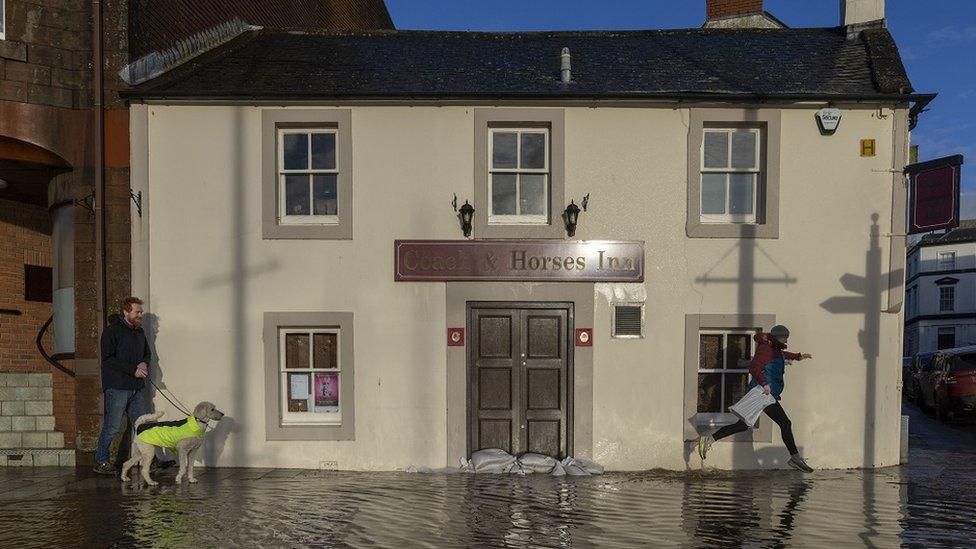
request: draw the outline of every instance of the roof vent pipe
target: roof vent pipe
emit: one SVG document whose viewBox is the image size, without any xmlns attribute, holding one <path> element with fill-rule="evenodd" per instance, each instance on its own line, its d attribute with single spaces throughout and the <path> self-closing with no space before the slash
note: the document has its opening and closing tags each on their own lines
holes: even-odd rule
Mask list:
<svg viewBox="0 0 976 549">
<path fill-rule="evenodd" d="M 561 53 L 561 82 L 566 83 L 570 83 L 572 79 L 571 72 L 571 57 L 569 48 L 563 47 Z"/>
</svg>

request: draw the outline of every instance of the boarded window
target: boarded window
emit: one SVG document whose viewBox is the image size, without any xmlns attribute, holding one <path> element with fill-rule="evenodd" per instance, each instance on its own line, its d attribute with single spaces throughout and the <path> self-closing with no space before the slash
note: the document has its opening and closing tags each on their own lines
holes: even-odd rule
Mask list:
<svg viewBox="0 0 976 549">
<path fill-rule="evenodd" d="M 612 337 L 617 338 L 638 338 L 643 337 L 643 305 L 638 304 L 624 305 L 619 304 L 614 306 L 614 313 L 612 331 Z"/>
<path fill-rule="evenodd" d="M 51 303 L 53 300 L 53 273 L 51 267 L 46 267 L 30 265 L 24 265 L 25 273 L 25 301 L 42 302 Z"/>
</svg>

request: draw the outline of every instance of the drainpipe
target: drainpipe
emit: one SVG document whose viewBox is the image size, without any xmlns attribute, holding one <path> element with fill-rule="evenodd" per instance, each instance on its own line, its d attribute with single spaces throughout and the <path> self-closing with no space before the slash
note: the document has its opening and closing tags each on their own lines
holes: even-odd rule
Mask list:
<svg viewBox="0 0 976 549">
<path fill-rule="evenodd" d="M 95 267 L 97 336 L 100 340 L 102 330 L 105 324 L 106 302 L 104 200 L 105 188 L 103 147 L 104 143 L 103 92 L 103 64 L 102 5 L 100 0 L 92 0 L 93 26 L 92 46 L 94 69 L 93 97 L 94 133 L 94 196 L 93 207 L 95 219 L 94 237 L 95 241 Z"/>
</svg>

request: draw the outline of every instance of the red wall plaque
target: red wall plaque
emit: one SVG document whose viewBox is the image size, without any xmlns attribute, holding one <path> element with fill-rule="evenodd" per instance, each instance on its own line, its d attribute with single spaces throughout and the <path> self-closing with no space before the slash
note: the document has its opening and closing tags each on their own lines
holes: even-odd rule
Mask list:
<svg viewBox="0 0 976 549">
<path fill-rule="evenodd" d="M 644 282 L 644 243 L 635 241 L 581 241 L 513 240 L 440 241 L 424 240 L 396 240 L 395 245 L 395 281 L 526 281 L 579 282 Z"/>
<path fill-rule="evenodd" d="M 593 338 L 592 332 L 592 328 L 576 328 L 576 334 L 575 343 L 577 347 L 591 347 Z"/>
<path fill-rule="evenodd" d="M 456 328 L 448 328 L 447 335 L 447 344 L 449 347 L 460 346 L 464 346 L 464 332 L 465 334 L 464 328 L 454 327 Z"/>
</svg>

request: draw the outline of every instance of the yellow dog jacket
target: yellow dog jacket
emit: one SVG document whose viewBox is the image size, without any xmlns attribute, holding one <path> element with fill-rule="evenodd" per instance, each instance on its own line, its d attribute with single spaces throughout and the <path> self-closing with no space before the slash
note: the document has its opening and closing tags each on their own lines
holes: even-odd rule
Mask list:
<svg viewBox="0 0 976 549">
<path fill-rule="evenodd" d="M 204 436 L 206 428 L 198 423 L 194 416 L 189 416 L 181 420 L 165 422 L 150 422 L 140 425 L 136 431 L 137 437 L 142 441 L 160 447 L 176 451 L 180 441 L 188 438 Z"/>
</svg>

